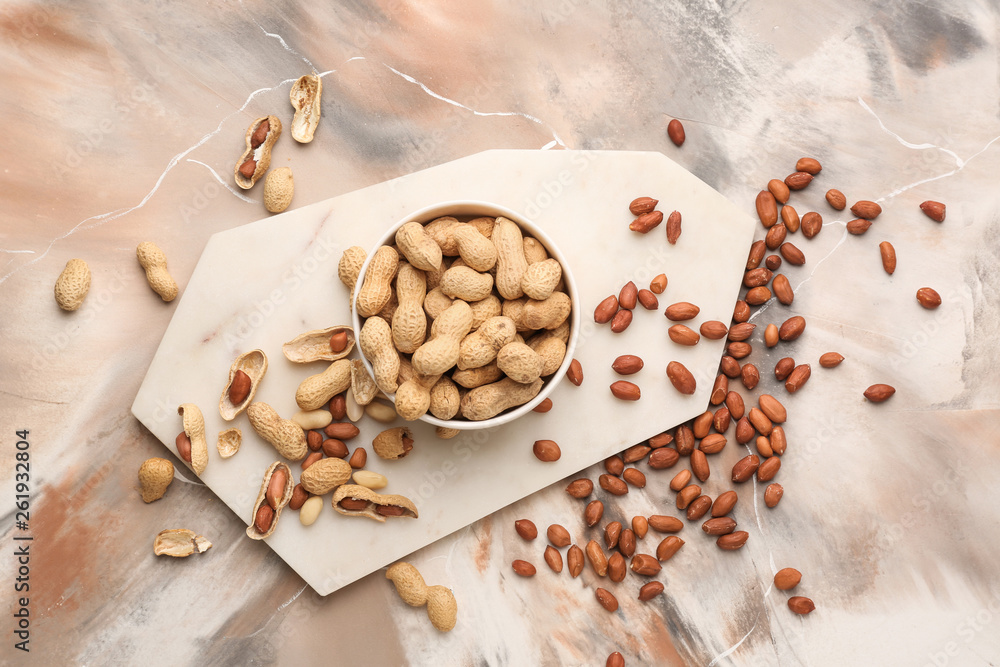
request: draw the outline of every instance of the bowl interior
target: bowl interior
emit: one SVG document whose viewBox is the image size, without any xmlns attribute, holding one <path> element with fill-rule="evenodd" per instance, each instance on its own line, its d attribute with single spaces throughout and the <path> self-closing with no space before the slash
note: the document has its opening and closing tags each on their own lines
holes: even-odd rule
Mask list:
<svg viewBox="0 0 1000 667">
<path fill-rule="evenodd" d="M 579 297 L 576 283 L 565 257 L 540 227 L 515 211 L 493 203 L 480 201 L 462 200 L 438 203 L 421 209 L 409 215 L 392 225 L 369 252 L 358 276 L 352 300 L 356 300 L 358 291 L 363 283 L 371 258 L 380 246 L 393 244 L 396 232 L 404 224 L 411 221 L 426 223 L 436 218 L 448 215 L 460 218 L 471 218 L 480 216 L 505 217 L 517 223 L 525 233 L 537 239 L 546 249 L 550 256 L 558 261 L 562 267 L 562 274 L 572 306 L 570 317 L 570 330 L 565 357 L 559 369 L 546 379 L 540 391 L 531 401 L 486 420 L 476 421 L 439 419 L 428 413 L 421 417 L 422 421 L 438 426 L 460 430 L 484 429 L 507 423 L 529 412 L 546 398 L 565 375 L 573 356 L 577 341 L 580 319 Z M 352 310 L 352 322 L 356 335 L 360 335 L 361 322 L 356 305 Z M 369 373 L 373 373 L 370 361 L 361 353 L 361 359 Z M 389 395 L 391 401 L 395 395 Z"/>
</svg>

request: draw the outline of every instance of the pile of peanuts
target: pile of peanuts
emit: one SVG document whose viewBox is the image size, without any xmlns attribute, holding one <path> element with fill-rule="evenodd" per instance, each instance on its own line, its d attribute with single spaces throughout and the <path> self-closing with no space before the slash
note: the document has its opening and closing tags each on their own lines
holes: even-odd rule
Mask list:
<svg viewBox="0 0 1000 667">
<path fill-rule="evenodd" d="M 416 420 L 429 412 L 439 419 L 485 420 L 532 400 L 563 363 L 570 334 L 571 297 L 567 294 L 560 264 L 535 237 L 525 236 L 518 224 L 504 217 L 478 217 L 463 221 L 445 215 L 426 224 L 407 222 L 395 234 L 395 245 L 378 247 L 368 265 L 354 304 L 363 322 L 359 335 L 359 348 L 372 365 L 375 384 L 384 394 L 395 394 L 395 410 L 404 420 Z M 356 246 L 345 252 L 339 267 L 340 278 L 353 294 L 366 253 Z M 438 428 L 440 437 L 454 437 L 454 429 Z"/>
</svg>

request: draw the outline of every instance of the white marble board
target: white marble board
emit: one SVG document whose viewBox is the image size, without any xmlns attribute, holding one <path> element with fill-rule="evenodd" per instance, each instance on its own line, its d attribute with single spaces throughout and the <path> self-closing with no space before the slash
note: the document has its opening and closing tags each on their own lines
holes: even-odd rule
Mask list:
<svg viewBox="0 0 1000 667">
<path fill-rule="evenodd" d="M 512 208 L 543 227 L 569 260 L 582 297 L 582 323 L 577 353 L 586 377 L 579 388 L 565 381 L 552 392 L 553 410 L 486 431 L 466 431 L 448 442 L 437 439 L 430 425 L 414 424 L 415 449 L 400 461 L 382 461 L 369 449 L 372 438 L 387 426 L 365 418 L 358 424 L 362 434 L 347 445 L 369 448 L 368 467 L 389 477 L 387 492 L 402 494 L 414 501 L 421 515 L 416 520 L 390 519 L 385 524 L 337 515 L 327 502 L 317 523 L 306 529 L 288 509 L 267 544 L 318 592 L 324 596 L 501 508 L 705 410 L 725 341 L 704 341 L 690 348 L 669 341 L 663 309 L 670 303 L 689 300 L 702 308 L 691 328 L 710 318 L 729 323 L 754 229 L 752 217 L 661 153 L 643 152 L 491 150 L 223 232 L 210 238 L 132 405 L 132 413 L 173 452 L 181 425 L 176 406 L 193 401 L 205 414 L 211 459 L 201 478 L 247 524 L 264 470 L 278 454 L 253 432 L 244 414 L 232 422 L 223 421 L 217 407 L 233 357 L 258 347 L 267 353 L 270 367 L 254 399 L 269 403 L 287 419 L 297 410 L 293 393 L 302 379 L 325 368 L 325 363 L 301 365 L 286 361 L 280 345 L 303 331 L 350 322 L 347 290 L 336 277 L 341 251 L 355 244 L 370 249 L 386 227 L 410 212 L 444 200 L 484 200 Z M 632 325 L 620 335 L 592 322 L 595 304 L 633 279 L 640 288 L 661 271 L 670 279 L 657 313 L 637 308 Z M 645 236 L 629 231 L 628 202 L 641 195 L 658 198 L 665 215 L 676 209 L 683 214 L 683 232 L 675 247 L 667 244 L 664 224 Z M 633 403 L 611 397 L 612 359 L 625 352 L 643 357 L 646 368 L 628 379 L 640 385 L 643 398 Z M 671 359 L 683 362 L 699 380 L 696 394 L 684 397 L 671 387 L 664 370 Z M 214 448 L 217 433 L 235 425 L 243 430 L 244 444 L 237 456 L 223 461 Z M 559 462 L 542 464 L 532 456 L 532 442 L 542 438 L 555 440 L 563 451 Z"/>
</svg>

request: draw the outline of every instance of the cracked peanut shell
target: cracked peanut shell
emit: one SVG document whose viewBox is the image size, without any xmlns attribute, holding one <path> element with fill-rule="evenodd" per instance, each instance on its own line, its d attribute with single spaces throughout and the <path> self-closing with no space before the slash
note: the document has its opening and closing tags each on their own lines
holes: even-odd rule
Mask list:
<svg viewBox="0 0 1000 667">
<path fill-rule="evenodd" d="M 195 473 L 200 476 L 208 465 L 208 452 L 203 414 L 195 404 L 187 403 L 178 406 L 178 413 L 182 418 L 184 431 L 191 443 L 191 461 L 190 466 Z"/>
<path fill-rule="evenodd" d="M 167 529 L 158 533 L 154 540 L 154 554 L 158 556 L 163 555 L 175 557 L 186 557 L 194 553 L 203 553 L 212 547 L 212 542 L 188 529 Z"/>
<path fill-rule="evenodd" d="M 368 370 L 360 359 L 356 359 L 351 361 L 351 388 L 354 399 L 359 406 L 366 406 L 373 400 L 379 391 L 378 387 Z"/>
<path fill-rule="evenodd" d="M 295 111 L 291 125 L 291 134 L 294 140 L 300 143 L 308 143 L 312 141 L 316 129 L 320 120 L 321 112 L 322 81 L 320 76 L 314 71 L 312 75 L 305 75 L 296 80 L 290 91 L 290 101 Z"/>
<path fill-rule="evenodd" d="M 323 329 L 306 332 L 283 344 L 282 349 L 283 353 L 288 360 L 297 363 L 308 363 L 316 361 L 335 361 L 347 357 L 353 349 L 355 342 L 354 330 L 349 326 L 339 325 Z M 347 333 L 347 344 L 341 352 L 334 353 L 330 345 L 330 340 L 333 335 L 343 332 Z"/>
<path fill-rule="evenodd" d="M 402 495 L 382 495 L 363 486 L 351 484 L 343 484 L 337 488 L 332 497 L 332 505 L 334 510 L 346 516 L 363 516 L 383 523 L 387 516 L 396 517 L 418 518 L 418 512 L 412 501 Z M 363 509 L 347 509 L 341 506 L 340 502 L 346 499 L 368 501 Z M 402 512 L 398 514 L 382 514 L 377 510 L 381 508 L 401 508 Z"/>
<path fill-rule="evenodd" d="M 259 493 L 253 507 L 249 525 L 246 530 L 248 537 L 257 540 L 264 539 L 270 536 L 276 528 L 282 511 L 291 499 L 294 488 L 294 483 L 291 471 L 288 465 L 283 462 L 278 461 L 272 463 L 267 469 L 263 477 Z M 285 482 L 284 489 L 274 508 L 274 515 L 267 530 L 263 532 L 259 531 L 255 521 L 259 508 L 267 502 L 266 495 L 272 477 L 279 468 L 285 472 Z"/>
<path fill-rule="evenodd" d="M 259 348 L 238 356 L 231 365 L 228 380 L 221 394 L 219 405 L 220 414 L 226 421 L 230 421 L 243 412 L 252 401 L 261 381 L 267 370 L 268 364 L 266 355 Z M 250 379 L 251 384 L 248 394 L 239 405 L 234 405 L 230 399 L 229 392 L 235 376 L 238 371 L 243 371 Z"/>
<path fill-rule="evenodd" d="M 242 443 L 242 433 L 240 428 L 231 428 L 218 433 L 217 449 L 221 458 L 225 459 L 230 458 L 238 452 Z"/>
<path fill-rule="evenodd" d="M 271 149 L 280 136 L 282 128 L 280 120 L 276 116 L 270 115 L 256 119 L 250 124 L 245 135 L 245 149 L 235 164 L 234 177 L 236 184 L 243 189 L 250 189 L 269 168 L 271 157 Z M 261 124 L 266 121 L 268 122 L 269 127 L 262 143 L 254 149 L 252 144 L 253 138 Z M 251 177 L 244 176 L 239 169 L 251 158 L 257 161 Z"/>
<path fill-rule="evenodd" d="M 382 431 L 372 441 L 373 450 L 381 459 L 393 460 L 405 457 L 412 450 L 413 440 L 411 429 L 405 427 L 397 427 Z"/>
</svg>

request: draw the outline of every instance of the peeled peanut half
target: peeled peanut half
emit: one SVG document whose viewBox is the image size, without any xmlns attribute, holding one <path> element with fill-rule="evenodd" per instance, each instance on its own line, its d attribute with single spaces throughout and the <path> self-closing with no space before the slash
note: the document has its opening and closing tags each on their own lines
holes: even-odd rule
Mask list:
<svg viewBox="0 0 1000 667">
<path fill-rule="evenodd" d="M 307 143 L 311 142 L 320 119 L 321 107 L 322 82 L 320 76 L 315 72 L 311 75 L 305 75 L 299 78 L 293 85 L 290 92 L 290 101 L 295 110 L 291 126 L 291 132 L 293 139 L 300 143 Z"/>
<path fill-rule="evenodd" d="M 353 329 L 348 326 L 340 325 L 306 332 L 283 344 L 282 351 L 287 359 L 295 363 L 308 363 L 316 361 L 335 361 L 347 357 L 355 346 L 355 337 Z M 347 343 L 343 350 L 337 353 L 333 352 L 330 343 L 331 337 L 339 333 L 347 333 Z"/>
</svg>

